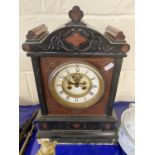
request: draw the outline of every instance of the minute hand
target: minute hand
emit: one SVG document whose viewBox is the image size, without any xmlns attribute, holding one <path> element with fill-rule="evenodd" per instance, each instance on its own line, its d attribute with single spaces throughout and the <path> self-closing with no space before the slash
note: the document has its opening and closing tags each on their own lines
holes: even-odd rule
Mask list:
<svg viewBox="0 0 155 155">
<path fill-rule="evenodd" d="M 80 82 L 82 83 L 77 83 L 80 85 L 86 85 L 86 82 Z"/>
</svg>

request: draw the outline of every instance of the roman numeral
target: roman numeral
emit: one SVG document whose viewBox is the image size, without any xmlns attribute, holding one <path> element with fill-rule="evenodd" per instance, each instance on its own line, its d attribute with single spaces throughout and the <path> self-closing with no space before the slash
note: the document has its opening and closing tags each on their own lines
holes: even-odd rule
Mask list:
<svg viewBox="0 0 155 155">
<path fill-rule="evenodd" d="M 80 70 L 79 66 L 77 64 L 76 66 L 76 72 L 79 72 Z"/>
<path fill-rule="evenodd" d="M 58 93 L 62 95 L 64 92 L 63 90 Z"/>
<path fill-rule="evenodd" d="M 68 68 L 65 69 L 65 70 L 67 74 L 70 74 L 70 72 Z"/>
<path fill-rule="evenodd" d="M 92 85 L 92 88 L 97 88 L 97 85 Z"/>
<path fill-rule="evenodd" d="M 58 77 L 66 80 L 67 82 L 68 80 L 69 79 L 63 76 L 58 76 Z"/>
<path fill-rule="evenodd" d="M 88 71 L 86 71 L 85 75 L 87 75 Z"/>
<path fill-rule="evenodd" d="M 78 102 L 78 98 L 75 98 L 75 102 Z"/>
<path fill-rule="evenodd" d="M 68 96 L 67 95 L 66 100 L 70 100 L 70 97 Z"/>
<path fill-rule="evenodd" d="M 87 99 L 85 96 L 84 98 L 85 102 Z"/>
<path fill-rule="evenodd" d="M 90 91 L 89 93 L 91 96 L 95 94 L 94 93 Z"/>
<path fill-rule="evenodd" d="M 55 85 L 58 87 L 62 87 L 62 85 L 60 84 Z"/>
</svg>

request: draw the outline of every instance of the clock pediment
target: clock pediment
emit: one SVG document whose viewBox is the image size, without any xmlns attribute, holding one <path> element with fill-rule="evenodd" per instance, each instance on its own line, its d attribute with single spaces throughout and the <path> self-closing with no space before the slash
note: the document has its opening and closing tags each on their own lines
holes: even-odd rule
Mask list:
<svg viewBox="0 0 155 155">
<path fill-rule="evenodd" d="M 66 27 L 63 27 L 53 32 L 49 33 L 46 26 L 43 24 L 37 27 L 36 27 L 29 31 L 26 37 L 27 39 L 25 43 L 23 45 L 23 50 L 30 52 L 41 52 L 45 54 L 45 55 L 50 53 L 51 55 L 57 53 L 64 53 L 68 54 L 71 52 L 76 53 L 80 55 L 81 54 L 87 53 L 87 55 L 103 54 L 110 55 L 115 55 L 126 56 L 126 54 L 125 53 L 129 51 L 130 47 L 126 42 L 124 39 L 125 39 L 123 32 L 120 32 L 114 28 L 106 28 L 107 32 L 109 32 L 103 35 L 95 30 L 90 28 L 84 23 L 81 20 L 83 16 L 83 12 L 81 11 L 79 7 L 75 6 L 69 13 L 69 17 L 71 18 L 71 21 L 64 26 Z M 113 35 L 117 37 L 116 40 L 113 37 Z M 110 35 L 107 34 L 112 34 L 112 38 Z M 32 53 L 28 55 L 32 55 L 34 54 Z"/>
</svg>

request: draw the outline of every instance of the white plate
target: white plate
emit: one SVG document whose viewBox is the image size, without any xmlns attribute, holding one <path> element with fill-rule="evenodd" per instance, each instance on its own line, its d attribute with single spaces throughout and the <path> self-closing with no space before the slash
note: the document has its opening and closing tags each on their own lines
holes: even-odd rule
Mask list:
<svg viewBox="0 0 155 155">
<path fill-rule="evenodd" d="M 123 112 L 121 119 L 121 124 L 118 131 L 118 136 L 119 136 L 118 140 L 121 146 L 125 152 L 129 155 L 134 155 L 135 149 L 135 145 L 134 147 L 135 141 L 135 108 L 136 107 L 132 106 L 131 107 L 127 109 L 127 110 Z"/>
</svg>

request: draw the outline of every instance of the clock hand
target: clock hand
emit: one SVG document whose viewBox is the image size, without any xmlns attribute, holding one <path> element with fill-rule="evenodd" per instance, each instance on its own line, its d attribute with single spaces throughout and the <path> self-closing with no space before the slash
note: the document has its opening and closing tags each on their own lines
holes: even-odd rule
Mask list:
<svg viewBox="0 0 155 155">
<path fill-rule="evenodd" d="M 83 83 L 79 83 L 79 85 L 83 90 L 88 88 L 87 87 L 85 80 Z"/>
<path fill-rule="evenodd" d="M 78 81 L 74 82 L 71 82 L 69 79 L 68 83 L 69 87 L 71 85 L 75 85 L 73 86 L 78 87 L 79 86 L 79 82 Z"/>
<path fill-rule="evenodd" d="M 84 75 L 78 74 L 80 73 L 76 73 L 72 75 L 71 74 L 69 75 L 73 78 L 72 79 L 68 79 L 67 81 L 70 88 L 71 85 L 73 85 L 76 87 L 80 87 L 78 86 L 83 87 L 85 87 L 86 83 L 84 80 L 84 82 L 80 82 L 83 76 Z M 72 80 L 75 82 L 70 81 Z"/>
<path fill-rule="evenodd" d="M 79 83 L 79 85 L 86 85 L 86 84 L 85 80 L 84 82 Z"/>
<path fill-rule="evenodd" d="M 75 82 L 71 82 L 69 79 L 68 84 L 71 85 L 75 85 Z"/>
<path fill-rule="evenodd" d="M 74 73 L 72 76 L 72 77 L 75 82 L 79 82 L 83 76 L 82 74 L 78 73 Z"/>
</svg>

